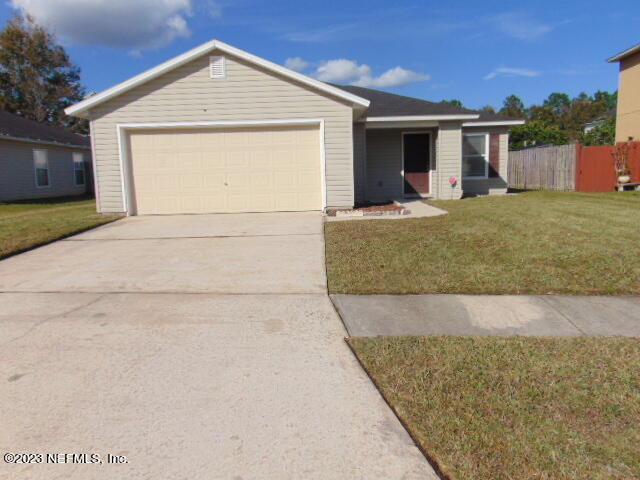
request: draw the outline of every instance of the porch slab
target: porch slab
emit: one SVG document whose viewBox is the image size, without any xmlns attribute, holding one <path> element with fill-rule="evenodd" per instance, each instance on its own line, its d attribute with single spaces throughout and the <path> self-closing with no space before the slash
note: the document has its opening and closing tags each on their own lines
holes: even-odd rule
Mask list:
<svg viewBox="0 0 640 480">
<path fill-rule="evenodd" d="M 326 217 L 326 221 L 350 221 L 373 220 L 398 220 L 414 218 L 434 217 L 447 214 L 449 212 L 427 204 L 421 199 L 417 199 L 413 200 L 404 200 L 398 202 L 412 213 L 397 215 L 362 216 L 344 216 Z"/>
</svg>

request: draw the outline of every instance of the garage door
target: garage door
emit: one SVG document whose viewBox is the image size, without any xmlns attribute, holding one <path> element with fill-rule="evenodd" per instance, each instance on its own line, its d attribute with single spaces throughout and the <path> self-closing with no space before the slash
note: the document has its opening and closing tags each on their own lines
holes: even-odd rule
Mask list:
<svg viewBox="0 0 640 480">
<path fill-rule="evenodd" d="M 322 210 L 321 169 L 318 126 L 291 128 L 212 130 L 138 131 L 130 134 L 131 162 L 134 195 L 137 214 L 165 214 L 190 213 L 288 211 Z"/>
</svg>

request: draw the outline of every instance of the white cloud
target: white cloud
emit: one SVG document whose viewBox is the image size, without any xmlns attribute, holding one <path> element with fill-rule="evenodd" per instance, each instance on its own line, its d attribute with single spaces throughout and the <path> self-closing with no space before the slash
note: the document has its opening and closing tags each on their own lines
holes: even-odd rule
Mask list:
<svg viewBox="0 0 640 480">
<path fill-rule="evenodd" d="M 398 66 L 386 71 L 378 77 L 364 77 L 353 84 L 365 87 L 369 86 L 382 88 L 405 85 L 418 82 L 426 81 L 430 80 L 430 76 L 426 74 L 412 71 Z"/>
<path fill-rule="evenodd" d="M 542 36 L 552 31 L 554 27 L 551 25 L 542 23 L 525 13 L 521 12 L 508 12 L 490 17 L 489 20 L 498 30 L 507 35 L 514 38 L 524 40 L 531 40 Z"/>
<path fill-rule="evenodd" d="M 300 57 L 292 57 L 286 59 L 285 64 L 286 67 L 292 70 L 300 72 L 306 69 L 310 66 L 310 63 Z"/>
<path fill-rule="evenodd" d="M 514 76 L 529 77 L 536 77 L 541 75 L 541 72 L 525 68 L 500 67 L 491 72 L 482 78 L 485 80 L 490 80 L 499 76 L 516 77 Z"/>
<path fill-rule="evenodd" d="M 313 75 L 321 81 L 331 82 L 346 83 L 354 82 L 366 76 L 371 76 L 371 68 L 367 65 L 360 65 L 355 61 L 344 59 L 335 59 L 322 62 L 317 68 Z"/>
<path fill-rule="evenodd" d="M 365 87 L 375 87 L 382 88 L 406 85 L 410 83 L 425 81 L 430 79 L 429 75 L 405 69 L 399 66 L 390 69 L 386 71 L 379 76 L 374 76 L 371 67 L 365 64 L 359 64 L 355 61 L 346 59 L 334 59 L 326 61 L 320 63 L 312 75 L 322 81 L 341 83 L 345 83 Z"/>
<path fill-rule="evenodd" d="M 33 16 L 37 22 L 49 28 L 59 36 L 63 41 L 83 45 L 99 45 L 116 48 L 131 48 L 135 52 L 146 49 L 155 48 L 168 44 L 177 38 L 191 36 L 186 18 L 192 14 L 192 0 L 90 0 L 11 0 L 11 7 Z"/>
</svg>

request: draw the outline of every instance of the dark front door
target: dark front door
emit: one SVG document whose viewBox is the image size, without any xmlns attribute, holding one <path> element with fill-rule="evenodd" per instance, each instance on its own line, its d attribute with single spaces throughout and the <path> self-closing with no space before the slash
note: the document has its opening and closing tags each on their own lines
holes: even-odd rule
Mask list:
<svg viewBox="0 0 640 480">
<path fill-rule="evenodd" d="M 430 163 L 430 135 L 426 133 L 403 134 L 404 175 L 404 195 L 426 195 L 430 193 L 430 181 L 429 177 Z"/>
</svg>

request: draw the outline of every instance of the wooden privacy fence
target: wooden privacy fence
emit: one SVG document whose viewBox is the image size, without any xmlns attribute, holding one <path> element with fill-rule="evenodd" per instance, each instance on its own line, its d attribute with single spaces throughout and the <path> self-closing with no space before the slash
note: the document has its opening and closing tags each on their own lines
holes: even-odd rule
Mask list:
<svg viewBox="0 0 640 480">
<path fill-rule="evenodd" d="M 576 145 L 562 145 L 560 146 L 547 146 L 530 148 L 522 150 L 509 152 L 508 177 L 509 188 L 520 189 L 573 191 L 576 187 Z"/>
<path fill-rule="evenodd" d="M 538 147 L 509 152 L 508 179 L 509 188 L 517 189 L 579 191 L 588 192 L 606 192 L 613 191 L 617 182 L 617 176 L 614 165 L 613 152 L 614 146 L 596 146 L 584 147 L 580 145 L 563 145 Z M 629 146 L 629 166 L 631 173 L 632 182 L 640 182 L 640 142 L 632 142 Z"/>
</svg>

